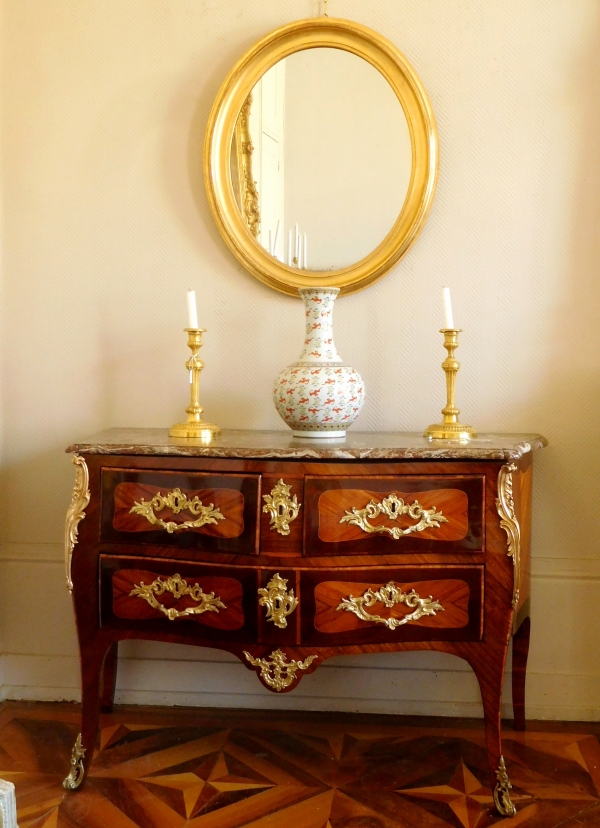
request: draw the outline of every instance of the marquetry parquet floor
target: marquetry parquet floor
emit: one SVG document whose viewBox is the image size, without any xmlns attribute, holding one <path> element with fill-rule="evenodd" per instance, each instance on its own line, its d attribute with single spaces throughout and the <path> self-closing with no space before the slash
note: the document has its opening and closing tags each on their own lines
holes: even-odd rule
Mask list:
<svg viewBox="0 0 600 828">
<path fill-rule="evenodd" d="M 16 783 L 19 828 L 274 828 L 481 828 L 501 824 L 531 828 L 568 828 L 600 826 L 600 727 L 534 723 L 528 733 L 504 732 L 504 751 L 518 813 L 511 821 L 495 817 L 486 772 L 483 730 L 480 722 L 341 715 L 119 708 L 104 717 L 89 781 L 76 793 L 65 793 L 60 784 L 68 769 L 71 749 L 79 730 L 76 705 L 5 703 L 0 711 L 0 777 Z"/>
</svg>

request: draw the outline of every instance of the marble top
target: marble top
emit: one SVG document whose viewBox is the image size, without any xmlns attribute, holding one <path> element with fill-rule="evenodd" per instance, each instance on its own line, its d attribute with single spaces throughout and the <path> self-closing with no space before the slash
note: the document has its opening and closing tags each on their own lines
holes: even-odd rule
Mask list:
<svg viewBox="0 0 600 828">
<path fill-rule="evenodd" d="M 67 452 L 94 454 L 154 455 L 229 458 L 354 459 L 452 459 L 517 460 L 527 453 L 547 446 L 547 440 L 538 434 L 483 434 L 469 442 L 430 440 L 417 433 L 399 432 L 348 432 L 345 439 L 296 438 L 286 431 L 225 430 L 207 444 L 198 439 L 182 438 L 169 438 L 167 429 L 144 429 L 112 428 L 69 446 Z"/>
</svg>

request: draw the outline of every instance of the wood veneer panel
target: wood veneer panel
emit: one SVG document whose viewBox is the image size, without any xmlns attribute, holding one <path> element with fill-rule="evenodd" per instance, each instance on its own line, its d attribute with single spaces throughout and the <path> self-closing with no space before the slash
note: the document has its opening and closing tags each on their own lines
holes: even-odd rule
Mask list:
<svg viewBox="0 0 600 828">
<path fill-rule="evenodd" d="M 484 478 L 479 476 L 440 475 L 435 477 L 410 475 L 344 476 L 307 476 L 305 482 L 305 539 L 304 554 L 308 556 L 370 554 L 427 553 L 479 552 L 484 546 L 483 516 L 485 503 L 483 490 Z M 423 507 L 449 510 L 451 524 L 441 523 L 440 527 L 409 534 L 396 539 L 387 533 L 368 534 L 358 527 L 339 520 L 354 507 L 362 509 L 372 500 L 379 501 L 394 492 L 411 504 L 417 499 Z M 382 516 L 371 521 L 375 525 L 409 525 L 412 520 L 393 521 Z"/>
<path fill-rule="evenodd" d="M 258 585 L 258 572 L 249 568 L 194 564 L 178 560 L 128 557 L 114 555 L 100 557 L 100 597 L 101 627 L 133 632 L 133 636 L 126 635 L 118 637 L 138 637 L 137 632 L 150 632 L 149 638 L 189 641 L 203 646 L 216 641 L 225 645 L 234 641 L 238 643 L 256 641 L 258 636 L 256 602 L 256 593 Z M 161 612 L 153 608 L 143 599 L 129 595 L 133 587 L 141 583 L 150 584 L 157 578 L 165 579 L 178 573 L 190 586 L 197 582 L 205 593 L 214 592 L 226 605 L 227 609 L 170 620 Z M 166 592 L 158 597 L 161 604 L 181 610 L 189 606 L 198 606 L 197 602 L 185 597 L 176 600 Z"/>
<path fill-rule="evenodd" d="M 385 585 L 381 583 L 367 582 L 327 581 L 318 584 L 315 590 L 315 600 L 316 608 L 314 626 L 320 632 L 332 634 L 380 626 L 381 622 L 363 620 L 352 612 L 338 608 L 344 599 L 361 597 L 369 590 L 376 592 Z M 413 589 L 421 599 L 431 598 L 442 606 L 434 615 L 424 615 L 419 618 L 406 622 L 411 625 L 433 628 L 458 628 L 466 626 L 468 622 L 469 585 L 464 581 L 455 579 L 446 579 L 392 583 L 408 595 Z M 415 611 L 403 603 L 388 607 L 379 600 L 365 608 L 366 614 L 375 615 L 381 618 L 402 620 Z"/>
<path fill-rule="evenodd" d="M 420 540 L 452 541 L 461 540 L 466 536 L 468 529 L 468 499 L 465 492 L 457 489 L 442 489 L 420 492 L 417 499 L 416 494 L 392 490 L 383 493 L 358 489 L 343 489 L 323 492 L 318 502 L 319 537 L 322 541 L 330 543 L 367 540 L 373 536 L 356 524 L 348 522 L 345 518 L 353 515 L 353 510 L 362 510 L 371 502 L 378 504 L 385 498 L 392 495 L 403 501 L 407 506 L 417 503 L 425 510 L 432 510 L 446 519 L 437 521 L 440 525 L 426 528 L 413 534 L 413 538 Z M 374 528 L 384 527 L 390 529 L 398 528 L 404 531 L 417 524 L 418 520 L 405 514 L 393 519 L 383 513 L 367 521 Z M 390 537 L 389 533 L 381 532 L 378 536 L 382 538 Z M 405 535 L 399 541 L 409 536 Z"/>
<path fill-rule="evenodd" d="M 230 489 L 204 489 L 193 490 L 185 489 L 179 490 L 188 500 L 193 501 L 197 498 L 204 506 L 220 512 L 224 519 L 216 518 L 216 522 L 174 531 L 196 532 L 214 537 L 227 538 L 238 538 L 244 530 L 243 515 L 244 499 L 240 492 Z M 148 503 L 161 494 L 164 498 L 168 494 L 168 490 L 162 487 L 133 483 L 121 483 L 116 486 L 114 493 L 115 506 L 112 526 L 118 531 L 136 533 L 141 532 L 156 531 L 156 527 L 143 515 L 131 511 L 134 507 Z M 187 510 L 183 510 L 178 513 L 166 506 L 162 509 L 153 513 L 165 523 L 174 523 L 178 525 L 193 521 L 196 516 Z"/>
<path fill-rule="evenodd" d="M 483 611 L 484 568 L 480 566 L 456 567 L 452 566 L 419 568 L 405 567 L 375 568 L 371 567 L 338 570 L 301 570 L 299 579 L 302 597 L 302 645 L 336 646 L 428 641 L 475 641 L 481 638 Z M 449 607 L 446 611 L 418 622 L 403 625 L 391 630 L 382 624 L 362 621 L 352 613 L 335 609 L 344 597 L 362 595 L 367 588 L 378 589 L 391 581 L 408 592 L 413 586 L 422 598 L 431 596 Z M 380 602 L 367 611 L 385 617 L 387 613 L 398 618 L 408 611 L 400 605 L 390 612 Z M 451 623 L 442 620 L 447 611 Z"/>
<path fill-rule="evenodd" d="M 212 595 L 226 606 L 188 616 L 189 620 L 219 629 L 232 630 L 241 628 L 244 623 L 244 615 L 242 606 L 243 590 L 239 580 L 232 578 L 207 575 L 185 579 L 189 587 L 199 586 L 204 594 Z M 114 573 L 112 578 L 113 594 L 113 613 L 117 618 L 138 619 L 164 618 L 164 613 L 150 605 L 144 598 L 131 593 L 137 588 L 144 585 L 149 586 L 156 580 L 167 581 L 154 571 L 138 569 L 123 569 Z M 156 597 L 159 603 L 167 609 L 174 609 L 180 612 L 198 607 L 199 603 L 189 595 L 183 595 L 178 598 L 166 591 Z"/>
<path fill-rule="evenodd" d="M 259 513 L 261 488 L 259 476 L 240 474 L 214 474 L 200 470 L 189 474 L 168 470 L 114 469 L 103 467 L 101 471 L 101 540 L 111 543 L 138 544 L 233 553 L 243 555 L 258 554 Z M 132 506 L 143 498 L 146 502 L 159 492 L 164 496 L 178 488 L 191 499 L 197 495 L 205 506 L 213 503 L 214 507 L 219 508 L 225 519 L 197 528 L 170 533 L 165 529 L 154 526 L 143 516 L 131 513 Z M 166 506 L 156 515 L 164 520 L 179 523 L 194 519 L 188 510 L 175 514 Z"/>
</svg>

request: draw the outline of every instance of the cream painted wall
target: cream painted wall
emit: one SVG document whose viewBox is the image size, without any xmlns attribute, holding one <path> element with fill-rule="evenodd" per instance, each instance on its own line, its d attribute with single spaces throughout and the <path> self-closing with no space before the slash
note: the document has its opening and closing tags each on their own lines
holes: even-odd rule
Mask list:
<svg viewBox="0 0 600 828">
<path fill-rule="evenodd" d="M 16 698 L 79 698 L 75 631 L 63 578 L 61 539 L 74 474 L 63 449 L 71 441 L 108 426 L 168 426 L 180 416 L 187 397 L 184 361 L 185 288 L 196 288 L 205 336 L 204 402 L 209 416 L 225 427 L 282 428 L 270 400 L 272 379 L 299 351 L 304 321 L 299 301 L 272 292 L 245 273 L 229 254 L 209 215 L 201 177 L 201 145 L 209 106 L 230 65 L 255 40 L 277 26 L 318 11 L 317 0 L 104 0 L 2 0 L 2 486 L 0 566 L 0 625 L 3 695 Z M 414 248 L 381 283 L 337 303 L 337 348 L 365 378 L 368 397 L 356 428 L 421 430 L 442 406 L 440 284 L 452 285 L 456 320 L 464 330 L 460 348 L 459 403 L 467 419 L 481 430 L 542 431 L 552 444 L 535 458 L 533 626 L 528 687 L 528 714 L 535 717 L 600 718 L 600 557 L 597 538 L 600 469 L 597 425 L 600 415 L 600 357 L 596 342 L 600 294 L 600 8 L 595 0 L 333 0 L 329 10 L 380 30 L 410 57 L 431 97 L 438 121 L 442 154 L 438 192 L 431 217 Z M 467 666 L 449 657 L 419 654 L 338 659 L 302 681 L 298 692 L 279 697 L 262 690 L 252 674 L 226 654 L 130 642 L 123 650 L 118 682 L 120 701 L 466 714 L 481 712 L 477 686 Z"/>
</svg>

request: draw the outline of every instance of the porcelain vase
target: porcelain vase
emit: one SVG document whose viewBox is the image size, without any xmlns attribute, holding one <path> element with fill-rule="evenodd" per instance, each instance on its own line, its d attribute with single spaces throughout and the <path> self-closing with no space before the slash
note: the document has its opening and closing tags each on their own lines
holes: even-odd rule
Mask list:
<svg viewBox="0 0 600 828">
<path fill-rule="evenodd" d="M 278 412 L 295 436 L 314 438 L 335 438 L 344 437 L 347 430 L 359 414 L 365 399 L 364 384 L 359 374 L 351 367 L 345 364 L 335 348 L 332 325 L 334 304 L 339 288 L 307 288 L 298 290 L 305 304 L 306 332 L 303 351 L 298 361 L 286 368 L 277 378 L 274 385 L 273 398 Z"/>
</svg>

